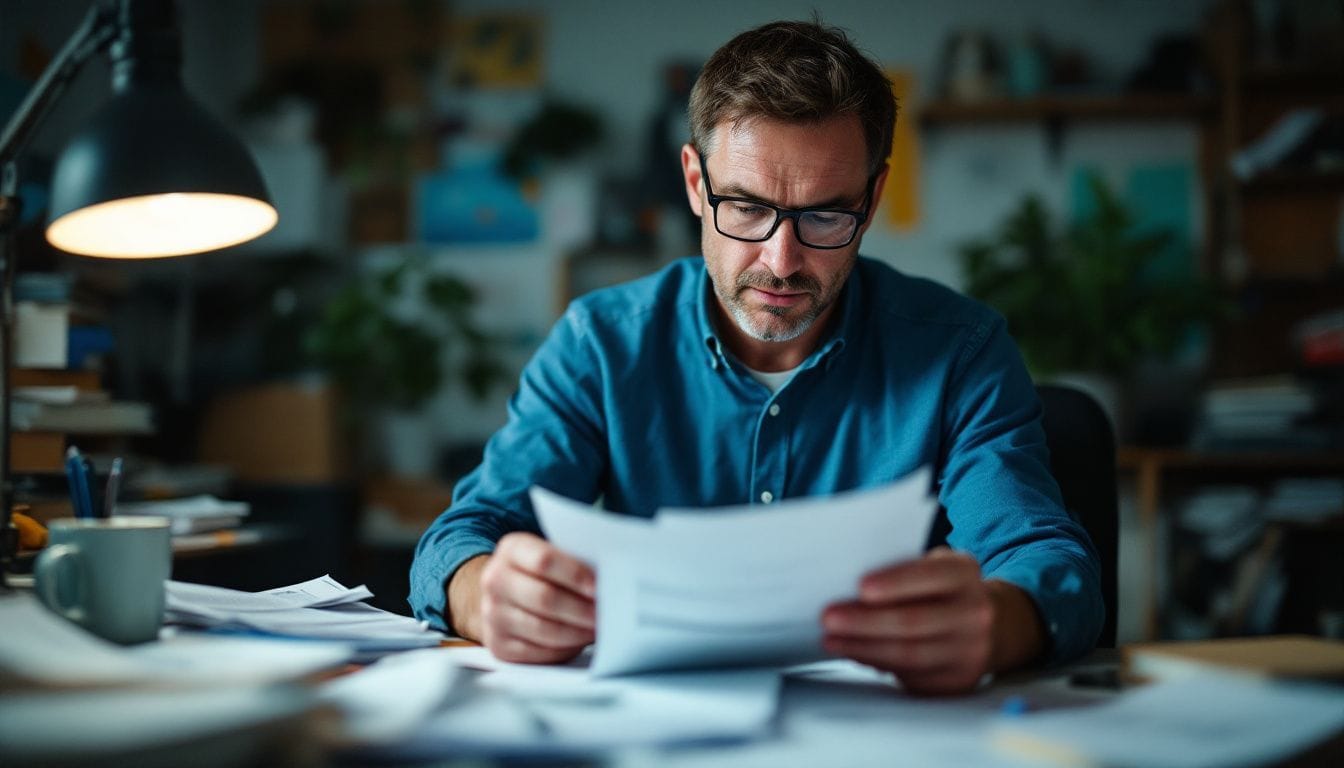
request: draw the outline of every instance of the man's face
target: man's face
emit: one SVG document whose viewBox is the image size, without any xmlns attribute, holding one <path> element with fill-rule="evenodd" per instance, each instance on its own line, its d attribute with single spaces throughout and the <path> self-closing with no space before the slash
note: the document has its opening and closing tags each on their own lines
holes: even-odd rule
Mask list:
<svg viewBox="0 0 1344 768">
<path fill-rule="evenodd" d="M 767 241 L 744 242 L 725 236 L 716 229 L 713 208 L 709 205 L 698 155 L 687 145 L 681 157 L 692 210 L 702 218 L 702 250 L 719 304 L 743 334 L 757 341 L 788 342 L 800 338 L 827 316 L 855 263 L 864 225 L 851 243 L 836 249 L 814 249 L 798 241 L 795 220 L 782 220 Z M 790 124 L 759 118 L 734 125 L 726 120 L 717 127 L 712 148 L 703 161 L 714 195 L 749 199 L 791 209 L 820 206 L 861 211 L 869 193 L 864 134 L 856 117 L 845 116 L 814 124 Z M 881 178 L 870 205 L 876 207 Z M 720 206 L 736 205 L 725 200 Z"/>
</svg>

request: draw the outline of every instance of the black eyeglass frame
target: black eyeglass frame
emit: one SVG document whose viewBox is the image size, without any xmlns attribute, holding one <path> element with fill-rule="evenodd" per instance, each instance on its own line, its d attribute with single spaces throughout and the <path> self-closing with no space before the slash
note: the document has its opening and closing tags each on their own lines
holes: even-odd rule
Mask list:
<svg viewBox="0 0 1344 768">
<path fill-rule="evenodd" d="M 875 183 L 880 172 L 872 174 L 868 179 L 863 210 L 859 211 L 823 206 L 814 206 L 797 209 L 785 208 L 752 198 L 714 195 L 703 154 L 699 154 L 698 159 L 705 185 L 707 200 L 713 210 L 715 229 L 723 236 L 743 242 L 763 242 L 769 240 L 775 233 L 784 219 L 793 219 L 794 234 L 800 243 L 807 247 L 820 250 L 832 250 L 847 247 L 853 242 L 871 214 L 871 206 Z M 722 202 L 741 202 L 768 208 L 775 212 L 775 220 L 766 234 L 758 238 L 748 238 L 730 234 L 720 228 L 718 220 L 718 205 Z M 856 223 L 848 239 L 843 243 L 832 245 L 815 245 L 804 240 L 800 227 L 801 217 L 809 213 L 830 213 L 850 215 L 856 217 Z"/>
</svg>

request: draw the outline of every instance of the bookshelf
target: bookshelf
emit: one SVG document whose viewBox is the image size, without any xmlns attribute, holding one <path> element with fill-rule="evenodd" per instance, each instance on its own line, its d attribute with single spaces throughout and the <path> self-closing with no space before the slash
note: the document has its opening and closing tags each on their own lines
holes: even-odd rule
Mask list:
<svg viewBox="0 0 1344 768">
<path fill-rule="evenodd" d="M 1017 99 L 997 99 L 975 102 L 963 102 L 939 100 L 924 104 L 920 110 L 919 121 L 925 128 L 948 125 L 1001 123 L 1013 122 L 1134 121 L 1168 120 L 1193 121 L 1212 115 L 1215 105 L 1214 99 L 1182 94 L 1098 94 L 1054 95 Z"/>
<path fill-rule="evenodd" d="M 1280 479 L 1291 477 L 1344 478 L 1344 452 L 1330 453 L 1214 453 L 1186 449 L 1121 446 L 1117 452 L 1117 469 L 1121 477 L 1134 483 L 1143 550 L 1149 559 L 1142 565 L 1150 576 L 1143 626 L 1143 638 L 1153 640 L 1163 635 L 1164 617 L 1159 575 L 1167 572 L 1173 552 L 1162 549 L 1161 542 L 1168 538 L 1162 529 L 1173 523 L 1178 505 L 1195 489 L 1218 484 L 1233 484 L 1264 489 Z M 1296 582 L 1307 582 L 1306 592 L 1285 606 L 1290 621 L 1303 621 L 1313 602 L 1333 602 L 1337 597 L 1315 589 L 1315 584 L 1332 580 L 1344 585 L 1344 566 L 1336 556 L 1323 558 L 1310 554 L 1299 561 L 1289 555 L 1295 551 L 1305 552 L 1344 538 L 1344 499 L 1337 514 L 1316 522 L 1277 521 L 1267 525 L 1256 546 L 1247 547 L 1238 564 L 1249 571 L 1256 568 L 1255 558 L 1271 550 L 1280 553 L 1298 575 Z M 1297 627 L 1298 632 L 1315 628 Z"/>
</svg>

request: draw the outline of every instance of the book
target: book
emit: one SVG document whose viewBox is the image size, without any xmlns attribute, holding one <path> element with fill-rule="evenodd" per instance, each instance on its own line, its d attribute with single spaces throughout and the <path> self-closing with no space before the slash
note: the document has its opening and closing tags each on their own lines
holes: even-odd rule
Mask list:
<svg viewBox="0 0 1344 768">
<path fill-rule="evenodd" d="M 171 534 L 176 535 L 207 532 L 238 526 L 250 512 L 250 506 L 247 502 L 222 500 L 212 495 L 204 494 L 191 497 L 123 503 L 116 505 L 116 515 L 150 515 L 168 517 L 171 522 Z"/>
<path fill-rule="evenodd" d="M 65 467 L 65 434 L 60 432 L 13 432 L 10 437 L 10 470 L 15 473 L 62 473 Z"/>
<path fill-rule="evenodd" d="M 153 432 L 152 409 L 148 404 L 134 401 L 78 402 L 58 404 L 16 400 L 12 404 L 12 425 L 15 430 L 28 431 L 52 431 L 79 434 L 144 434 Z"/>
<path fill-rule="evenodd" d="M 96 370 L 20 368 L 11 371 L 11 385 L 17 390 L 27 387 L 74 387 L 80 390 L 92 392 L 101 390 L 101 374 Z"/>
<path fill-rule="evenodd" d="M 13 400 L 51 405 L 70 405 L 82 403 L 96 403 L 109 402 L 111 398 L 110 393 L 102 390 L 87 390 L 74 385 L 43 385 L 39 386 L 22 386 L 13 388 Z"/>
<path fill-rule="evenodd" d="M 1212 639 L 1203 641 L 1138 643 L 1123 647 L 1122 652 L 1126 673 L 1137 678 L 1168 680 L 1219 672 L 1258 677 L 1339 681 L 1344 680 L 1344 641 L 1333 640 L 1303 635 L 1272 636 Z"/>
<path fill-rule="evenodd" d="M 15 365 L 22 367 L 59 369 L 67 367 L 68 361 L 69 305 L 62 303 L 50 304 L 27 301 L 19 301 L 15 303 L 13 360 Z"/>
</svg>

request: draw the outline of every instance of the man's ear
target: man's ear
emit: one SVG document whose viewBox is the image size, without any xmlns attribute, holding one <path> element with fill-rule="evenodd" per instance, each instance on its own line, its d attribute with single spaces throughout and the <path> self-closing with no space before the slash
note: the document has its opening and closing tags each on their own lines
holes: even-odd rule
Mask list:
<svg viewBox="0 0 1344 768">
<path fill-rule="evenodd" d="M 890 168 L 889 164 L 884 164 L 875 179 L 873 192 L 869 209 L 869 214 L 863 225 L 861 232 L 866 232 L 877 217 L 877 212 L 879 208 L 886 181 Z"/>
<path fill-rule="evenodd" d="M 702 176 L 698 153 L 689 143 L 682 146 L 681 161 L 686 192 L 691 211 L 698 217 L 702 216 L 702 205 L 703 201 L 700 192 L 700 187 Z"/>
</svg>

